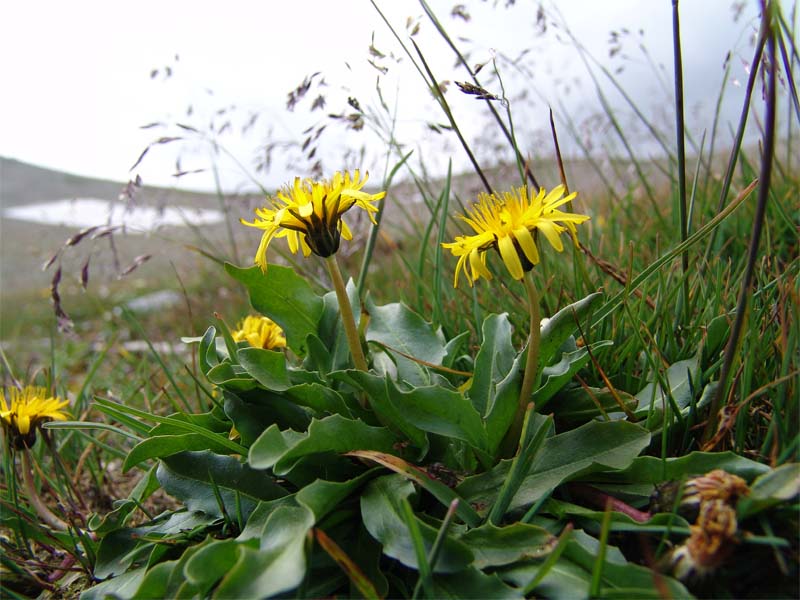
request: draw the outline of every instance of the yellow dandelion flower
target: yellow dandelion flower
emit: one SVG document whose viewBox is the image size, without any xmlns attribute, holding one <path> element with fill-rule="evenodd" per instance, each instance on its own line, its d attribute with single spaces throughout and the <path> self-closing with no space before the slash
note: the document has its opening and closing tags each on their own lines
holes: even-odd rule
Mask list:
<svg viewBox="0 0 800 600">
<path fill-rule="evenodd" d="M 277 324 L 267 317 L 263 316 L 248 316 L 238 324 L 238 329 L 232 332 L 233 339 L 237 342 L 241 342 L 246 341 L 250 346 L 258 348 L 269 349 L 282 348 L 286 347 L 286 339 L 283 330 Z"/>
<path fill-rule="evenodd" d="M 62 410 L 68 404 L 68 400 L 50 396 L 45 387 L 27 386 L 21 390 L 12 387 L 6 392 L 0 391 L 0 420 L 11 436 L 16 448 L 31 447 L 35 441 L 36 430 L 43 422 L 51 420 L 64 420 L 68 419 L 68 413 Z"/>
<path fill-rule="evenodd" d="M 384 198 L 386 191 L 370 195 L 362 190 L 368 179 L 368 173 L 362 179 L 359 171 L 355 170 L 352 175 L 348 172 L 336 172 L 330 180 L 315 181 L 308 179 L 295 178 L 293 185 L 278 192 L 271 202 L 272 206 L 255 209 L 256 217 L 252 223 L 241 219 L 242 224 L 264 230 L 254 261 L 265 271 L 267 266 L 266 253 L 269 244 L 274 237 L 286 237 L 291 253 L 301 250 L 306 257 L 312 253 L 325 258 L 337 252 L 341 237 L 347 240 L 352 239 L 352 233 L 341 217 L 354 206 L 364 209 L 375 224 L 374 214 L 379 209 L 372 203 Z"/>
<path fill-rule="evenodd" d="M 523 186 L 501 195 L 482 193 L 467 215 L 460 217 L 476 232 L 471 235 L 457 236 L 454 242 L 441 244 L 458 257 L 453 286 L 457 286 L 460 273 L 464 269 L 470 286 L 480 277 L 491 279 L 491 274 L 486 265 L 486 251 L 494 247 L 500 254 L 504 264 L 512 277 L 519 280 L 540 261 L 538 249 L 533 235 L 533 231 L 540 231 L 552 246 L 559 252 L 564 251 L 560 235 L 567 230 L 577 246 L 577 234 L 576 225 L 588 220 L 589 216 L 560 211 L 559 207 L 573 200 L 577 194 L 564 195 L 565 187 L 561 184 L 548 193 L 542 188 L 535 194 Z"/>
</svg>

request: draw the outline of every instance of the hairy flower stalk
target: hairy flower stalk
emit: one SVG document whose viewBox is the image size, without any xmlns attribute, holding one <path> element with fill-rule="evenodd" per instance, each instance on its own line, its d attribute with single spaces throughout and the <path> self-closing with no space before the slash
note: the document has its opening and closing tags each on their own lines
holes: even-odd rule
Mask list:
<svg viewBox="0 0 800 600">
<path fill-rule="evenodd" d="M 531 400 L 539 368 L 540 323 L 539 298 L 531 276 L 525 276 L 540 260 L 535 234 L 540 232 L 557 251 L 564 251 L 560 235 L 567 231 L 577 246 L 576 225 L 588 220 L 589 216 L 560 211 L 559 207 L 572 201 L 577 193 L 565 194 L 565 187 L 561 184 L 548 193 L 542 188 L 536 194 L 523 186 L 500 195 L 480 193 L 477 201 L 462 219 L 475 231 L 472 235 L 457 236 L 454 242 L 441 244 L 458 258 L 454 278 L 454 286 L 458 285 L 459 276 L 463 270 L 470 286 L 481 277 L 490 280 L 492 275 L 487 266 L 487 250 L 496 249 L 506 268 L 514 279 L 523 281 L 528 295 L 530 323 L 526 362 L 516 415 L 502 446 L 508 452 L 519 436 L 526 407 Z"/>
<path fill-rule="evenodd" d="M 357 369 L 367 371 L 368 367 L 361 343 L 359 334 L 356 325 L 351 305 L 348 298 L 344 281 L 337 260 L 333 255 L 326 258 L 326 261 L 337 298 L 340 310 L 340 314 L 343 326 L 354 363 Z"/>
<path fill-rule="evenodd" d="M 37 491 L 33 480 L 32 467 L 27 449 L 21 451 L 21 465 L 23 484 L 28 499 L 40 518 L 51 527 L 56 530 L 65 531 L 69 529 L 67 523 L 53 513 L 40 497 Z"/>
</svg>

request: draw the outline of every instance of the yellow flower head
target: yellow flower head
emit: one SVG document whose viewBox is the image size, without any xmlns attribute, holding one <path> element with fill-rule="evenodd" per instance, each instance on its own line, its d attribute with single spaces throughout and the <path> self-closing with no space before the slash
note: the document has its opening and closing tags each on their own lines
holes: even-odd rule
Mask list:
<svg viewBox="0 0 800 600">
<path fill-rule="evenodd" d="M 261 316 L 247 316 L 244 320 L 240 322 L 236 331 L 232 332 L 233 341 L 239 342 L 246 341 L 250 346 L 258 348 L 269 349 L 282 348 L 286 347 L 286 339 L 283 330 L 275 323 L 267 317 Z"/>
<path fill-rule="evenodd" d="M 6 392 L 0 391 L 0 420 L 11 436 L 14 444 L 17 448 L 31 447 L 35 441 L 36 430 L 42 422 L 53 420 L 67 420 L 68 414 L 62 410 L 68 404 L 68 400 L 50 396 L 45 387 L 27 386 L 21 390 L 13 387 Z"/>
<path fill-rule="evenodd" d="M 499 196 L 482 193 L 467 215 L 461 217 L 474 230 L 475 234 L 456 237 L 455 242 L 441 244 L 458 258 L 453 285 L 458 285 L 458 278 L 462 269 L 466 272 L 470 286 L 481 276 L 491 280 L 491 274 L 486 265 L 486 251 L 492 247 L 498 250 L 509 273 L 518 280 L 540 260 L 533 232 L 538 230 L 558 252 L 564 251 L 559 234 L 568 231 L 577 246 L 577 233 L 575 225 L 588 220 L 589 216 L 559 211 L 559 207 L 575 198 L 577 194 L 564 195 L 564 186 L 560 185 L 548 193 L 542 188 L 535 196 L 525 185 Z"/>
<path fill-rule="evenodd" d="M 379 210 L 373 203 L 383 198 L 386 192 L 371 194 L 361 191 L 368 179 L 368 173 L 361 179 L 359 171 L 355 170 L 352 175 L 348 172 L 336 172 L 330 180 L 315 181 L 308 179 L 295 178 L 293 186 L 284 188 L 271 201 L 272 206 L 255 209 L 256 218 L 252 223 L 241 219 L 242 224 L 264 230 L 254 261 L 265 271 L 267 266 L 266 253 L 268 245 L 274 237 L 286 237 L 291 252 L 296 253 L 300 248 L 306 257 L 313 253 L 323 258 L 333 255 L 338 249 L 341 237 L 347 240 L 353 239 L 351 232 L 341 216 L 355 205 L 367 212 L 371 220 L 375 223 L 373 214 Z"/>
</svg>

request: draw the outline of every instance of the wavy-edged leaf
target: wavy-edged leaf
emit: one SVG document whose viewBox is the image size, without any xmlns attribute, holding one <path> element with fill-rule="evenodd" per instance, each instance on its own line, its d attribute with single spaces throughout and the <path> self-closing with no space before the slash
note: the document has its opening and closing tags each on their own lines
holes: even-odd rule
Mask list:
<svg viewBox="0 0 800 600">
<path fill-rule="evenodd" d="M 494 397 L 487 409 L 488 413 L 485 419 L 485 426 L 490 454 L 494 454 L 497 450 L 513 420 L 517 410 L 522 380 L 522 376 L 520 366 L 522 355 L 518 355 L 515 359 L 512 367 L 507 376 L 498 383 Z"/>
<path fill-rule="evenodd" d="M 753 482 L 749 496 L 741 500 L 737 507 L 737 511 L 742 519 L 780 503 L 791 500 L 800 494 L 800 463 L 789 463 L 780 466 L 760 476 Z"/>
<path fill-rule="evenodd" d="M 241 463 L 233 457 L 216 455 L 207 451 L 202 452 L 185 452 L 162 459 L 157 472 L 158 479 L 167 493 L 184 502 L 190 510 L 204 512 L 211 515 L 223 516 L 217 499 L 221 497 L 227 515 L 237 515 L 237 499 L 243 512 L 249 514 L 259 500 L 271 500 L 286 495 L 287 491 L 275 482 L 273 478 L 261 471 L 255 470 Z"/>
<path fill-rule="evenodd" d="M 364 524 L 371 535 L 383 545 L 383 553 L 412 568 L 418 568 L 417 559 L 410 533 L 402 515 L 401 500 L 406 499 L 414 493 L 414 486 L 401 475 L 388 475 L 374 480 L 366 487 L 361 497 L 361 513 Z M 455 573 L 463 570 L 473 562 L 474 556 L 466 545 L 449 536 L 443 542 L 438 559 L 433 569 L 433 573 Z M 414 516 L 425 546 L 428 555 L 437 536 L 437 528 Z"/>
<path fill-rule="evenodd" d="M 439 386 L 416 387 L 406 391 L 399 389 L 394 381 L 387 379 L 387 388 L 392 404 L 409 421 L 422 430 L 467 442 L 475 448 L 486 451 L 488 447 L 488 439 L 480 416 L 470 401 L 460 392 Z"/>
<path fill-rule="evenodd" d="M 377 343 L 387 348 L 388 352 L 392 353 L 399 379 L 412 385 L 429 385 L 432 381 L 431 373 L 423 363 L 439 365 L 446 354 L 445 345 L 441 334 L 433 329 L 432 325 L 402 303 L 393 303 L 382 306 L 368 303 L 370 319 L 365 336 L 367 341 Z M 411 357 L 422 363 L 405 357 Z M 400 351 L 402 355 L 391 350 Z"/>
<path fill-rule="evenodd" d="M 216 350 L 216 329 L 211 325 L 203 335 L 198 346 L 198 364 L 203 374 L 207 376 L 210 370 L 219 363 L 219 361 Z"/>
<path fill-rule="evenodd" d="M 609 422 L 591 422 L 575 429 L 552 437 L 545 441 L 535 463 L 521 485 L 508 508 L 510 510 L 531 504 L 562 483 L 578 476 L 597 471 L 619 470 L 627 467 L 650 442 L 650 433 L 637 425 L 619 421 Z M 511 460 L 504 460 L 488 472 L 468 478 L 457 487 L 456 491 L 469 501 L 483 509 L 491 504 L 509 472 Z"/>
<path fill-rule="evenodd" d="M 237 353 L 239 363 L 249 375 L 268 390 L 275 391 L 284 391 L 291 386 L 286 365 L 286 357 L 283 352 L 251 347 L 247 348 L 240 348 Z"/>
<path fill-rule="evenodd" d="M 646 483 L 659 483 L 671 480 L 679 480 L 688 476 L 704 474 L 715 469 L 722 469 L 750 481 L 770 470 L 768 466 L 746 458 L 729 451 L 715 453 L 695 451 L 680 457 L 663 459 L 651 456 L 636 457 L 628 466 L 621 470 L 597 474 L 592 476 L 592 481 L 607 482 Z"/>
<path fill-rule="evenodd" d="M 455 512 L 468 526 L 475 527 L 480 524 L 481 518 L 468 503 L 451 489 L 431 476 L 420 468 L 394 455 L 372 451 L 352 451 L 348 455 L 373 461 L 413 481 L 425 489 L 445 506 L 449 507 L 454 500 L 458 500 L 458 505 Z"/>
<path fill-rule="evenodd" d="M 663 390 L 658 380 L 648 384 L 635 396 L 640 403 L 634 414 L 639 418 L 648 417 L 647 426 L 650 430 L 659 427 L 663 424 L 663 414 L 665 402 L 671 397 L 678 409 L 683 410 L 690 406 L 693 395 L 696 391 L 699 366 L 699 361 L 697 356 L 671 364 L 664 376 L 668 391 Z"/>
<path fill-rule="evenodd" d="M 621 408 L 612 392 L 606 387 L 602 388 L 586 387 L 582 386 L 559 390 L 556 394 L 554 400 L 549 409 L 554 415 L 558 422 L 575 426 L 579 425 L 604 414 L 618 413 Z M 636 398 L 629 394 L 620 390 L 614 390 L 617 396 L 628 410 L 632 411 L 638 404 Z"/>
<path fill-rule="evenodd" d="M 587 317 L 590 312 L 600 305 L 602 298 L 602 293 L 596 292 L 582 299 L 563 308 L 547 320 L 541 328 L 540 337 L 539 357 L 540 365 L 547 365 L 551 363 L 562 345 L 577 329 L 576 319 L 579 321 Z"/>
<path fill-rule="evenodd" d="M 306 574 L 307 560 L 305 551 L 307 534 L 314 525 L 314 519 L 310 510 L 300 506 L 281 506 L 274 511 L 265 524 L 259 546 L 255 548 L 250 544 L 239 544 L 237 561 L 228 572 L 213 594 L 213 598 L 265 598 L 294 589 L 301 583 Z"/>
<path fill-rule="evenodd" d="M 516 352 L 512 343 L 512 328 L 506 313 L 500 315 L 490 314 L 484 321 L 482 327 L 482 343 L 476 356 L 472 382 L 467 393 L 476 410 L 483 416 L 487 415 L 490 407 L 493 406 L 499 384 L 508 376 L 515 364 Z"/>
<path fill-rule="evenodd" d="M 197 451 L 208 450 L 217 454 L 227 455 L 229 451 L 228 447 L 222 444 L 216 443 L 208 438 L 199 434 L 189 433 L 190 434 L 152 436 L 136 444 L 130 451 L 126 457 L 122 467 L 123 473 L 146 460 L 170 456 L 183 451 Z"/>
<path fill-rule="evenodd" d="M 277 475 L 284 475 L 302 458 L 316 454 L 329 453 L 341 454 L 354 450 L 366 449 L 390 453 L 398 440 L 387 428 L 370 426 L 359 420 L 345 418 L 340 415 L 332 415 L 321 420 L 313 419 L 305 435 L 294 432 L 282 432 L 275 426 L 270 427 L 252 446 L 249 453 L 249 462 L 253 468 L 260 469 L 272 468 Z"/>
<path fill-rule="evenodd" d="M 347 380 L 359 387 L 368 395 L 370 408 L 375 412 L 379 420 L 406 437 L 411 443 L 419 449 L 418 459 L 421 460 L 427 453 L 429 446 L 427 434 L 413 422 L 409 415 L 393 402 L 390 390 L 396 388 L 387 373 L 383 377 L 360 371 L 349 371 L 346 375 Z"/>
<path fill-rule="evenodd" d="M 488 574 L 472 567 L 459 572 L 448 575 L 439 575 L 433 578 L 433 592 L 436 598 L 459 600 L 466 598 L 488 598 L 500 600 L 512 600 L 525 598 L 522 591 L 506 584 L 495 574 Z"/>
<path fill-rule="evenodd" d="M 585 348 L 580 348 L 572 352 L 562 352 L 560 360 L 543 368 L 541 374 L 541 386 L 533 393 L 533 400 L 538 410 L 542 409 L 554 395 L 573 379 L 574 375 L 588 363 L 590 359 L 589 351 Z M 613 344 L 609 341 L 592 344 L 592 350 Z"/>
<path fill-rule="evenodd" d="M 480 569 L 502 566 L 523 560 L 540 558 L 550 553 L 558 539 L 544 528 L 538 526 L 520 522 L 503 527 L 498 527 L 489 523 L 477 528 L 469 530 L 459 538 L 464 543 L 471 548 L 475 556 L 474 566 Z"/>
</svg>

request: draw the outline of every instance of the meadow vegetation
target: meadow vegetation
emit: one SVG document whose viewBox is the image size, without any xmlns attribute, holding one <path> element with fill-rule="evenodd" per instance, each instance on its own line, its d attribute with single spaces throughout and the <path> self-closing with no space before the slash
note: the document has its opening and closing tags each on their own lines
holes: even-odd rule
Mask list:
<svg viewBox="0 0 800 600">
<path fill-rule="evenodd" d="M 604 100 L 602 154 L 585 145 L 586 138 L 563 110 L 540 117 L 552 126 L 546 151 L 517 135 L 510 65 L 497 58 L 472 66 L 445 22 L 422 0 L 425 22 L 385 26 L 442 112 L 433 125 L 468 157 L 473 171 L 436 178 L 425 173 L 425 157 L 407 145 L 378 84 L 375 102 L 354 99 L 298 142 L 297 180 L 259 200 L 258 210 L 229 209 L 225 232 L 210 242 L 201 229 L 187 249 L 197 276 L 178 282 L 186 302 L 147 316 L 62 293 L 61 263 L 101 230 L 74 235 L 50 268 L 55 309 L 25 324 L 51 337 L 49 352 L 31 353 L 21 339 L 3 351 L 2 588 L 4 597 L 152 598 L 157 597 L 416 597 L 545 598 L 794 597 L 799 582 L 798 497 L 800 490 L 800 355 L 797 140 L 800 111 L 794 77 L 798 65 L 794 6 L 764 1 L 739 129 L 726 135 L 712 122 L 698 141 L 685 129 L 681 70 L 670 85 L 676 109 L 671 131 L 648 122 L 622 88 L 623 102 L 662 157 L 642 159 L 615 110 Z M 313 149 L 338 131 L 368 127 L 382 135 L 386 172 L 365 174 L 356 163 L 327 168 Z M 483 165 L 481 149 L 462 135 L 452 98 L 468 94 L 509 161 Z M 414 38 L 420 25 L 438 30 L 461 65 L 464 79 L 445 87 Z M 317 103 L 313 76 L 288 96 L 292 110 Z M 574 42 L 595 79 L 615 83 L 614 74 Z M 218 133 L 180 122 L 183 137 L 213 139 Z M 678 3 L 674 2 L 675 60 L 681 65 Z M 563 160 L 558 146 L 567 137 L 582 153 Z M 384 69 L 391 56 L 372 45 L 369 58 Z M 748 120 L 759 127 L 757 144 L 743 143 Z M 128 339 L 145 341 L 140 353 L 122 345 Z M 4 323 L 4 336 L 23 326 Z M 113 287 L 124 295 L 124 276 Z"/>
</svg>

